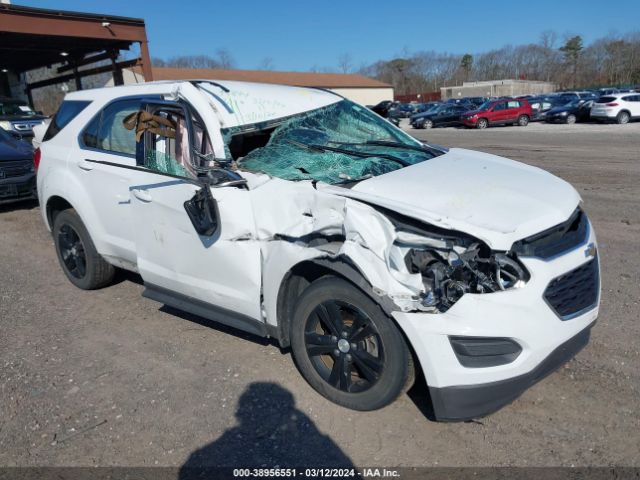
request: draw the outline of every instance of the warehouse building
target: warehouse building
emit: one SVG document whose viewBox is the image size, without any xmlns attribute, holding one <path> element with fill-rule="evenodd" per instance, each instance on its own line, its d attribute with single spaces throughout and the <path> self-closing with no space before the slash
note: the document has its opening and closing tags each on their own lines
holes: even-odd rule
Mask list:
<svg viewBox="0 0 640 480">
<path fill-rule="evenodd" d="M 257 70 L 200 69 L 152 67 L 153 80 L 211 79 L 216 80 L 231 80 L 321 88 L 328 89 L 353 101 L 363 105 L 373 105 L 385 100 L 393 100 L 394 96 L 393 86 L 362 75 L 351 74 L 271 71 Z M 145 81 L 145 77 L 141 69 L 136 68 L 123 71 L 125 84 L 141 83 Z M 112 86 L 112 80 L 107 84 Z"/>
<path fill-rule="evenodd" d="M 551 82 L 527 80 L 502 79 L 504 80 L 464 82 L 462 86 L 441 87 L 441 95 L 442 99 L 458 98 L 473 96 L 493 97 L 510 96 L 515 96 L 550 93 L 557 89 L 557 85 Z"/>
</svg>

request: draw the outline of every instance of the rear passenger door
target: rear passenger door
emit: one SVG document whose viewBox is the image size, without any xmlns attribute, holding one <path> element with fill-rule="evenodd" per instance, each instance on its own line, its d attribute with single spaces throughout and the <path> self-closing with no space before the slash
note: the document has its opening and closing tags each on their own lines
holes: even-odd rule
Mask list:
<svg viewBox="0 0 640 480">
<path fill-rule="evenodd" d="M 521 104 L 518 100 L 508 100 L 506 106 L 504 120 L 506 122 L 513 122 L 517 121 L 518 116 L 520 112 Z"/>
</svg>

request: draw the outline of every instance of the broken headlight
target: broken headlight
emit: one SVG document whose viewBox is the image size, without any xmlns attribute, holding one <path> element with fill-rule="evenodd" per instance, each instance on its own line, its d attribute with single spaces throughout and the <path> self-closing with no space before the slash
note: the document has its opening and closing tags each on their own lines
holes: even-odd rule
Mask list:
<svg viewBox="0 0 640 480">
<path fill-rule="evenodd" d="M 422 301 L 423 306 L 442 312 L 447 310 L 466 293 L 488 293 L 521 287 L 529 278 L 528 272 L 512 253 L 494 252 L 483 242 L 465 235 L 438 235 L 430 236 L 425 232 L 415 232 L 398 230 L 395 244 L 404 254 L 404 261 L 408 272 L 421 275 L 425 291 Z"/>
</svg>

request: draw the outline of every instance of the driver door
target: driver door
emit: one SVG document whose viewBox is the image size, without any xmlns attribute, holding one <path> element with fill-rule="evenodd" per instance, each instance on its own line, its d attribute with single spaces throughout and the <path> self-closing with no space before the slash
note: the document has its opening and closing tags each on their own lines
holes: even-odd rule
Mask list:
<svg viewBox="0 0 640 480">
<path fill-rule="evenodd" d="M 217 188 L 212 188 L 204 169 L 198 170 L 205 160 L 209 143 L 205 129 L 187 105 L 181 103 L 159 102 L 143 104 L 142 112 L 155 121 L 142 126 L 139 117 L 135 128 L 139 138 L 137 145 L 137 163 L 150 172 L 143 181 L 130 185 L 130 195 L 135 231 L 135 239 L 138 269 L 145 283 L 145 296 L 186 311 L 257 334 L 265 334 L 260 305 L 261 279 L 261 257 L 258 243 L 250 239 L 254 236 L 254 221 L 248 191 L 239 176 Z"/>
</svg>

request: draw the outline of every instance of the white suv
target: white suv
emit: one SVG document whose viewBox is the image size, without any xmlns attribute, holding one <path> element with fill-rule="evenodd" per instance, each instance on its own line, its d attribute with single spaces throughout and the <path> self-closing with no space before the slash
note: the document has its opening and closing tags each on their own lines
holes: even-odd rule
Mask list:
<svg viewBox="0 0 640 480">
<path fill-rule="evenodd" d="M 46 134 L 38 154 L 38 189 L 45 223 L 52 232 L 60 263 L 70 281 L 84 290 L 102 287 L 110 283 L 116 267 L 139 272 L 145 284 L 144 296 L 257 335 L 274 337 L 282 347 L 290 346 L 298 368 L 310 385 L 330 400 L 353 409 L 372 410 L 392 402 L 413 379 L 414 368 L 421 368 L 427 380 L 436 418 L 450 420 L 480 417 L 501 407 L 578 352 L 587 342 L 598 312 L 600 289 L 596 239 L 577 192 L 566 182 L 542 170 L 493 155 L 423 144 L 363 107 L 329 91 L 238 82 L 183 81 L 80 91 L 68 94 Z"/>
<path fill-rule="evenodd" d="M 591 118 L 596 120 L 615 121 L 619 124 L 626 124 L 632 119 L 636 119 L 640 118 L 640 93 L 632 92 L 630 93 L 619 93 L 603 96 L 596 101 L 591 108 L 590 114 Z"/>
</svg>

